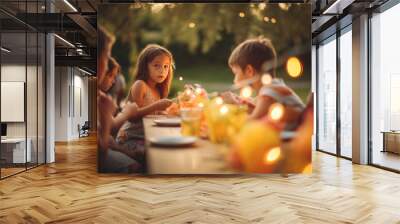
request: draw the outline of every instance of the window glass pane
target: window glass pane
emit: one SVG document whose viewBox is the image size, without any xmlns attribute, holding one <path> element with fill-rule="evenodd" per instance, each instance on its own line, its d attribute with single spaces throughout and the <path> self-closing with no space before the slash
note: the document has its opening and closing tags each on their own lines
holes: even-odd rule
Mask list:
<svg viewBox="0 0 400 224">
<path fill-rule="evenodd" d="M 352 34 L 351 30 L 341 35 L 340 40 L 340 104 L 340 115 L 341 125 L 340 123 L 341 131 L 341 135 L 340 139 L 341 144 L 340 148 L 342 157 L 343 156 L 351 158 L 352 156 Z"/>
<path fill-rule="evenodd" d="M 26 82 L 26 32 L 3 32 L 1 35 L 1 48 L 7 50 L 1 50 L 1 106 L 1 122 L 2 126 L 1 155 L 1 170 L 2 178 L 25 170 L 26 162 L 30 162 L 31 157 L 29 145 L 26 144 L 25 98 Z"/>
<path fill-rule="evenodd" d="M 334 37 L 333 40 L 329 42 L 319 46 L 318 51 L 318 149 L 325 151 L 332 153 L 336 153 L 336 73 L 336 40 Z"/>
<path fill-rule="evenodd" d="M 400 74 L 399 57 L 400 47 L 399 43 L 400 37 L 400 30 L 395 28 L 400 20 L 400 4 L 397 5 L 382 13 L 374 15 L 371 20 L 372 37 L 371 38 L 372 43 L 371 56 L 372 63 L 371 86 L 372 90 L 371 101 L 371 123 L 372 143 L 372 163 L 393 169 L 400 170 L 400 133 L 400 101 L 398 98 L 400 95 Z"/>
</svg>

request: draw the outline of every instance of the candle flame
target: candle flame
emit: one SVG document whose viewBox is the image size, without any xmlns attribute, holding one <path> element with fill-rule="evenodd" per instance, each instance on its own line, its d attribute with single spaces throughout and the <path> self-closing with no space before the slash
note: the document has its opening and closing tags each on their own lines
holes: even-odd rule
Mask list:
<svg viewBox="0 0 400 224">
<path fill-rule="evenodd" d="M 243 18 L 244 16 L 245 18 L 245 13 L 244 12 L 240 12 L 239 15 L 239 17 Z"/>
<path fill-rule="evenodd" d="M 301 61 L 296 57 L 291 57 L 287 60 L 286 69 L 288 73 L 291 77 L 296 78 L 300 76 L 302 74 L 303 68 Z"/>
<path fill-rule="evenodd" d="M 278 103 L 275 103 L 270 106 L 270 110 L 269 115 L 271 119 L 275 121 L 279 120 L 283 117 L 284 111 L 284 106 L 282 104 Z"/>
<path fill-rule="evenodd" d="M 192 93 L 190 89 L 186 89 L 185 92 L 186 95 L 191 95 L 191 93 Z"/>
<path fill-rule="evenodd" d="M 262 19 L 266 22 L 269 22 L 269 17 L 265 17 Z"/>
<path fill-rule="evenodd" d="M 266 153 L 264 158 L 264 162 L 267 164 L 274 162 L 280 157 L 281 151 L 280 147 L 275 147 L 273 148 Z"/>
<path fill-rule="evenodd" d="M 180 81 L 183 81 L 183 77 L 181 75 L 179 78 Z"/>
<path fill-rule="evenodd" d="M 196 90 L 195 90 L 197 94 L 201 94 L 202 93 L 202 89 L 200 88 L 196 88 Z"/>
<path fill-rule="evenodd" d="M 190 27 L 188 28 L 195 28 L 196 24 L 194 22 L 190 22 L 188 26 Z"/>
<path fill-rule="evenodd" d="M 261 79 L 261 80 L 263 84 L 263 85 L 267 85 L 271 84 L 272 80 L 272 76 L 268 73 L 267 73 L 263 75 Z"/>
<path fill-rule="evenodd" d="M 217 103 L 215 104 L 222 105 L 223 103 L 223 99 L 221 97 L 217 97 L 215 101 Z"/>
<path fill-rule="evenodd" d="M 224 115 L 224 114 L 228 113 L 229 109 L 226 105 L 223 105 L 220 109 L 220 113 Z"/>
<path fill-rule="evenodd" d="M 275 18 L 271 18 L 271 23 L 275 24 L 277 21 Z"/>
<path fill-rule="evenodd" d="M 242 97 L 247 98 L 251 97 L 252 93 L 252 88 L 249 86 L 245 86 L 247 87 L 242 88 L 240 94 Z"/>
</svg>

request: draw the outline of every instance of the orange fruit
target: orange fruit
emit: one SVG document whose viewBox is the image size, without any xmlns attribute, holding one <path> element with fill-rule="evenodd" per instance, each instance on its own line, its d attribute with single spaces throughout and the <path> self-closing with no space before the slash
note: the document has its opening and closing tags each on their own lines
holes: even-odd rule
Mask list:
<svg viewBox="0 0 400 224">
<path fill-rule="evenodd" d="M 276 161 L 266 163 L 265 158 L 268 154 L 270 150 L 280 145 L 280 133 L 277 129 L 270 125 L 267 125 L 260 121 L 252 121 L 244 125 L 244 126 L 236 137 L 233 141 L 233 149 L 239 158 L 245 172 L 256 173 L 273 173 L 279 162 L 279 158 L 275 158 Z"/>
</svg>

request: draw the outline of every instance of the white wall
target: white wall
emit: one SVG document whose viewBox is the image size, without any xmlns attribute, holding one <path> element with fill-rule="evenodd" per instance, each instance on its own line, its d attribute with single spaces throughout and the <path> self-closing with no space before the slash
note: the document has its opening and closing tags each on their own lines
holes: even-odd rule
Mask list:
<svg viewBox="0 0 400 224">
<path fill-rule="evenodd" d="M 11 64 L 9 65 L 2 65 L 1 68 L 1 81 L 16 81 L 25 82 L 25 76 L 26 72 L 25 69 L 25 65 L 20 65 L 16 64 L 12 65 Z M 23 122 L 15 122 L 11 123 L 7 123 L 7 137 L 25 137 L 25 123 Z M 1 108 L 1 110 L 5 110 L 8 108 Z"/>
<path fill-rule="evenodd" d="M 79 138 L 78 125 L 83 125 L 88 119 L 88 78 L 83 76 L 81 72 L 75 68 L 69 67 L 56 67 L 56 80 L 55 87 L 56 85 L 55 98 L 55 123 L 56 127 L 55 138 L 56 141 L 67 141 Z"/>
<path fill-rule="evenodd" d="M 17 81 L 26 83 L 26 89 L 27 93 L 26 100 L 26 107 L 24 106 L 21 110 L 26 110 L 27 120 L 23 122 L 7 122 L 7 138 L 25 138 L 25 134 L 29 140 L 30 139 L 32 154 L 32 161 L 35 162 L 37 157 L 40 163 L 44 163 L 44 133 L 44 126 L 45 124 L 43 111 L 44 109 L 44 99 L 43 78 L 42 67 L 30 66 L 25 67 L 25 64 L 3 64 L 1 67 L 1 82 L 6 81 L 13 82 Z M 11 108 L 1 108 L 1 110 L 8 110 Z M 36 156 L 38 152 L 40 156 Z M 28 80 L 25 80 L 26 76 Z"/>
</svg>

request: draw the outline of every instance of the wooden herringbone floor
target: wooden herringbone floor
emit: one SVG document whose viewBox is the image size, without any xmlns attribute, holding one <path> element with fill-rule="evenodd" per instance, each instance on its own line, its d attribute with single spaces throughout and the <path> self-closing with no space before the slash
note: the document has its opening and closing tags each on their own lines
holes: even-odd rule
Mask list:
<svg viewBox="0 0 400 224">
<path fill-rule="evenodd" d="M 276 175 L 254 176 L 169 176 L 143 177 L 120 175 L 99 175 L 96 171 L 96 140 L 92 137 L 80 141 L 57 145 L 57 163 L 43 166 L 4 180 L 0 182 L 0 223 L 185 223 L 386 223 L 400 223 L 400 175 L 367 166 L 352 165 L 351 162 L 321 153 L 314 153 L 313 162 L 315 172 L 311 175 L 292 175 L 287 178 Z"/>
</svg>

